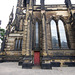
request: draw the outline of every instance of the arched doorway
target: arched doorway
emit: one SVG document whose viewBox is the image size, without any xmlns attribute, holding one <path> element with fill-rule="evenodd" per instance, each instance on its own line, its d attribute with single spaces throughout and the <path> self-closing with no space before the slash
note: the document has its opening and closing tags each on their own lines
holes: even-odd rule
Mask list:
<svg viewBox="0 0 75 75">
<path fill-rule="evenodd" d="M 36 20 L 35 27 L 35 45 L 34 58 L 34 65 L 40 65 L 40 56 L 39 43 L 39 24 Z"/>
</svg>

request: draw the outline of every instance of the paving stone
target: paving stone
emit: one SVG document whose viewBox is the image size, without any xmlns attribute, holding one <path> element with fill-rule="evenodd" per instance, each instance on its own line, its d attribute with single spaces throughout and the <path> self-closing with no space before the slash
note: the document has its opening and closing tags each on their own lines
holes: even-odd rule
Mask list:
<svg viewBox="0 0 75 75">
<path fill-rule="evenodd" d="M 41 69 L 36 66 L 32 69 L 22 69 L 22 67 L 20 66 L 18 66 L 18 62 L 8 62 L 4 63 L 0 63 L 0 75 L 75 75 L 75 67 L 53 67 L 52 70 L 46 69 Z"/>
</svg>

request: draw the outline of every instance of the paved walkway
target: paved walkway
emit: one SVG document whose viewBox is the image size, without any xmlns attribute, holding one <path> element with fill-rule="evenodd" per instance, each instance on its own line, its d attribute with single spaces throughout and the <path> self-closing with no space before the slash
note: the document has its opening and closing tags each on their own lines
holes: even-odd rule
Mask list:
<svg viewBox="0 0 75 75">
<path fill-rule="evenodd" d="M 0 63 L 0 75 L 75 75 L 75 67 L 53 67 L 52 70 L 49 70 L 45 69 L 47 70 L 39 69 L 34 69 L 36 68 L 30 69 L 22 69 L 22 67 L 17 65 L 19 64 L 16 62 L 7 62 L 9 63 L 5 62 L 7 63 Z"/>
</svg>

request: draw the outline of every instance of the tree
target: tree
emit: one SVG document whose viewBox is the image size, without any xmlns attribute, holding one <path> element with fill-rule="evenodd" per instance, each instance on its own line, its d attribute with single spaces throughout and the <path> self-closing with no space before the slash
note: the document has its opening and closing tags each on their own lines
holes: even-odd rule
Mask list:
<svg viewBox="0 0 75 75">
<path fill-rule="evenodd" d="M 5 30 L 4 29 L 0 29 L 0 38 L 3 42 L 4 33 L 5 35 Z"/>
<path fill-rule="evenodd" d="M 0 53 L 1 51 L 1 45 L 4 37 L 5 31 L 5 30 L 0 28 Z"/>
</svg>

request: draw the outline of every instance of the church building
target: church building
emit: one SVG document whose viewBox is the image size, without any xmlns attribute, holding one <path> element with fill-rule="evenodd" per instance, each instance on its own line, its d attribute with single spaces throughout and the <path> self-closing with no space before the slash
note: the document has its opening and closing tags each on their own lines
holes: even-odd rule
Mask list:
<svg viewBox="0 0 75 75">
<path fill-rule="evenodd" d="M 38 5 L 36 4 L 36 0 L 18 0 L 16 10 L 16 15 L 14 21 L 13 18 L 13 8 L 9 18 L 9 22 L 6 28 L 6 33 L 4 37 L 3 43 L 2 44 L 2 48 L 0 54 L 0 62 L 15 61 L 17 61 L 20 66 L 22 66 L 22 68 L 31 68 L 36 65 L 40 66 L 43 69 L 51 69 L 52 67 L 69 66 L 75 66 L 75 4 L 73 4 L 72 5 L 71 0 L 65 0 L 65 4 L 54 4 L 46 5 L 45 2 L 47 0 L 40 0 L 40 5 Z"/>
</svg>

